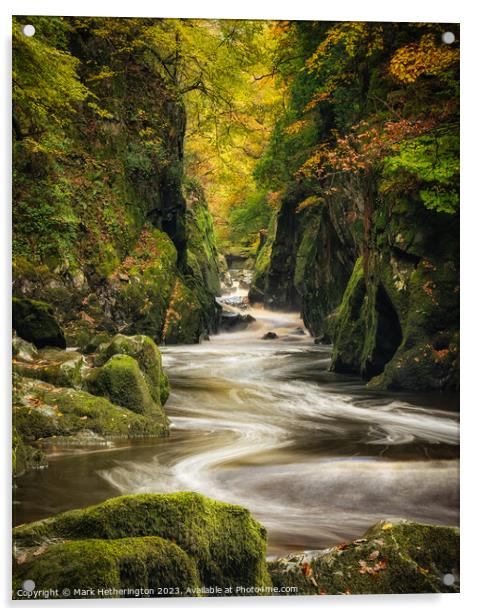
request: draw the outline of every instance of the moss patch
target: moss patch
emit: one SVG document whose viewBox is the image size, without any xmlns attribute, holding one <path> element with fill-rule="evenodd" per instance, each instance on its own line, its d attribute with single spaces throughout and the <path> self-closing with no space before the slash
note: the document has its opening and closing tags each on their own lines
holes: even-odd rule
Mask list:
<svg viewBox="0 0 479 616">
<path fill-rule="evenodd" d="M 128 355 L 136 360 L 147 381 L 151 396 L 156 403 L 161 404 L 165 403 L 169 394 L 169 386 L 168 379 L 162 368 L 162 362 L 160 350 L 150 337 L 139 335 L 130 337 L 118 334 L 111 341 L 108 345 L 102 347 L 95 358 L 95 366 L 101 366 L 113 356 L 119 354 Z"/>
<path fill-rule="evenodd" d="M 155 403 L 150 393 L 147 381 L 136 360 L 128 355 L 113 355 L 103 366 L 93 369 L 85 381 L 85 385 L 90 393 L 108 398 L 112 403 L 126 408 L 138 414 L 150 414 L 160 411 L 161 407 Z"/>
<path fill-rule="evenodd" d="M 48 547 L 38 555 L 30 554 L 26 561 L 16 565 L 13 585 L 14 597 L 25 579 L 35 580 L 36 590 L 49 589 L 96 589 L 115 590 L 154 589 L 154 593 L 146 596 L 169 596 L 167 592 L 163 594 L 158 589 L 178 589 L 177 593 L 172 590 L 172 596 L 184 596 L 189 588 L 196 588 L 200 586 L 196 564 L 179 546 L 170 541 L 157 537 L 135 537 L 111 540 L 91 539 L 57 544 Z M 135 594 L 104 594 L 96 592 L 87 598 L 112 598 L 119 597 L 134 598 Z M 72 590 L 71 598 L 82 598 L 74 595 Z M 58 598 L 65 598 L 60 594 Z"/>
</svg>

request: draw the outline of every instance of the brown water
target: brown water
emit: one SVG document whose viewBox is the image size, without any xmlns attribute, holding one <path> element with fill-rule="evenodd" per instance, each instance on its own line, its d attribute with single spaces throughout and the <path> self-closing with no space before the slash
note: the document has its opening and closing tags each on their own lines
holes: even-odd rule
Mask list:
<svg viewBox="0 0 479 616">
<path fill-rule="evenodd" d="M 388 395 L 368 392 L 360 381 L 328 373 L 330 347 L 315 345 L 310 337 L 293 333 L 302 323 L 297 315 L 252 309 L 257 321 L 245 331 L 214 336 L 202 345 L 163 347 L 164 364 L 171 380 L 172 393 L 166 407 L 172 422 L 170 438 L 111 442 L 99 447 L 51 450 L 48 469 L 30 472 L 18 478 L 14 496 L 14 520 L 16 524 L 41 518 L 57 512 L 94 503 L 119 494 L 192 490 L 223 501 L 245 505 L 269 530 L 269 554 L 281 554 L 297 549 L 315 549 L 355 537 L 381 518 L 400 517 L 445 524 L 458 524 L 458 420 L 457 399 L 444 395 Z M 269 329 L 279 333 L 280 339 L 263 341 L 259 337 Z"/>
</svg>

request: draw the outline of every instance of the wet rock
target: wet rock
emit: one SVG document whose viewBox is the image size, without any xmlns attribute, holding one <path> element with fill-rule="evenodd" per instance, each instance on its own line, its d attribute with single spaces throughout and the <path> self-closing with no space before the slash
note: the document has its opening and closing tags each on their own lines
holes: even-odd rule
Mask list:
<svg viewBox="0 0 479 616">
<path fill-rule="evenodd" d="M 348 544 L 343 544 L 324 550 L 293 555 L 270 562 L 268 566 L 274 586 L 298 586 L 298 594 L 358 594 L 459 592 L 459 529 L 452 527 L 421 524 L 404 520 L 380 521 L 361 538 Z"/>
<path fill-rule="evenodd" d="M 112 403 L 108 399 L 75 389 L 58 387 L 42 381 L 31 379 L 14 374 L 13 422 L 17 433 L 23 443 L 35 445 L 52 443 L 53 438 L 61 439 L 90 431 L 102 437 L 125 437 L 162 436 L 168 433 L 168 421 L 161 409 L 151 415 L 141 415 L 126 408 Z"/>
<path fill-rule="evenodd" d="M 328 345 L 332 344 L 332 338 L 328 334 L 324 334 L 320 336 L 319 336 L 314 339 L 314 343 L 315 345 L 322 344 Z"/>
<path fill-rule="evenodd" d="M 54 315 L 53 308 L 46 302 L 24 298 L 13 297 L 13 326 L 20 337 L 29 342 L 32 342 L 38 348 L 49 346 L 66 348 L 66 342 L 64 334 Z"/>
<path fill-rule="evenodd" d="M 298 335 L 305 336 L 306 334 L 303 328 L 299 327 L 297 328 L 291 332 L 294 335 Z"/>
<path fill-rule="evenodd" d="M 261 339 L 264 340 L 269 340 L 276 339 L 280 336 L 274 332 L 268 332 L 262 336 Z"/>
<path fill-rule="evenodd" d="M 246 329 L 255 319 L 252 315 L 226 311 L 224 310 L 221 315 L 220 328 L 227 331 L 240 331 Z"/>
<path fill-rule="evenodd" d="M 221 303 L 230 306 L 244 310 L 249 308 L 249 301 L 247 296 L 233 296 L 221 299 Z"/>
</svg>

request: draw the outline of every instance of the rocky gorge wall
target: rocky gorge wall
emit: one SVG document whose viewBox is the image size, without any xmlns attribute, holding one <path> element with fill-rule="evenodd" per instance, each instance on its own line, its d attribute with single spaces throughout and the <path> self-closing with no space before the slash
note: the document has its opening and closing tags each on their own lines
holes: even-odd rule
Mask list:
<svg viewBox="0 0 479 616">
<path fill-rule="evenodd" d="M 149 20 L 62 19 L 37 18 L 38 37 L 32 42 L 21 36 L 14 38 L 14 55 L 17 59 L 16 78 L 28 95 L 26 100 L 14 95 L 14 126 L 13 141 L 15 172 L 14 185 L 13 295 L 19 298 L 44 301 L 64 333 L 65 345 L 85 347 L 98 332 L 150 335 L 156 342 L 198 342 L 203 333 L 216 330 L 219 313 L 213 297 L 218 289 L 218 266 L 210 215 L 200 189 L 184 177 L 183 169 L 183 145 L 186 117 L 181 94 L 158 73 L 150 46 L 142 39 Z M 32 69 L 40 71 L 44 53 L 60 55 L 54 62 L 73 62 L 79 78 L 74 87 L 88 87 L 89 95 L 57 123 L 53 117 L 40 133 L 35 105 L 39 93 L 34 89 L 26 90 Z M 41 334 L 29 325 L 30 340 L 38 344 Z M 18 311 L 14 318 L 21 329 L 24 318 L 33 318 Z M 54 83 L 59 95 L 64 84 Z M 27 131 L 35 126 L 34 141 Z"/>
<path fill-rule="evenodd" d="M 327 196 L 319 206 L 298 212 L 290 198 L 284 200 L 258 256 L 251 300 L 265 302 L 279 309 L 300 307 L 305 324 L 313 335 L 333 343 L 332 371 L 361 375 L 376 387 L 395 389 L 458 389 L 459 303 L 459 216 L 427 210 L 418 197 L 410 194 L 392 198 L 383 195 L 376 189 L 367 242 L 365 248 L 364 195 L 352 175 L 334 196 Z"/>
</svg>

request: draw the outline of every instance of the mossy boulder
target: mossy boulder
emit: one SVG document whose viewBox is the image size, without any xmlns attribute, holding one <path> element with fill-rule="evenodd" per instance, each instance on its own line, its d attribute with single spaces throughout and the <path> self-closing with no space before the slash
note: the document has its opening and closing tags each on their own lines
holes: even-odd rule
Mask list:
<svg viewBox="0 0 479 616">
<path fill-rule="evenodd" d="M 39 348 L 49 346 L 66 348 L 66 342 L 64 334 L 58 322 L 55 317 L 52 307 L 46 302 L 24 298 L 17 297 L 13 297 L 13 326 L 19 336 L 25 340 L 34 344 Z"/>
<path fill-rule="evenodd" d="M 50 348 L 40 350 L 32 360 L 28 361 L 23 361 L 19 358 L 14 360 L 13 370 L 21 376 L 37 379 L 62 387 L 71 387 L 80 388 L 84 372 L 86 369 L 86 363 L 82 355 L 73 351 L 66 351 Z"/>
<path fill-rule="evenodd" d="M 268 563 L 274 586 L 290 585 L 298 587 L 298 594 L 363 594 L 428 593 L 459 592 L 459 528 L 423 524 L 402 520 L 380 521 L 356 541 L 313 553 L 294 555 Z"/>
<path fill-rule="evenodd" d="M 39 554 L 31 554 L 20 564 L 16 564 L 13 585 L 13 598 L 30 598 L 18 594 L 25 579 L 34 579 L 36 590 L 59 589 L 59 595 L 52 598 L 66 598 L 60 592 L 65 588 L 72 589 L 68 598 L 82 598 L 81 594 L 75 594 L 75 589 L 93 589 L 92 594 L 83 596 L 89 598 L 125 598 L 164 596 L 169 596 L 167 589 L 179 589 L 172 592 L 174 597 L 189 594 L 189 589 L 199 588 L 200 584 L 196 564 L 179 546 L 172 542 L 158 537 L 134 537 L 111 540 L 91 539 L 74 541 L 51 545 Z M 134 591 L 140 589 L 152 589 L 154 593 L 145 595 L 135 595 Z M 129 589 L 131 594 L 120 592 Z M 157 589 L 165 589 L 164 594 Z"/>
<path fill-rule="evenodd" d="M 126 336 L 118 333 L 108 344 L 102 345 L 99 349 L 94 361 L 96 366 L 102 366 L 111 358 L 116 355 L 127 355 L 136 360 L 146 379 L 151 396 L 157 404 L 164 404 L 169 396 L 169 385 L 168 378 L 162 368 L 162 360 L 160 350 L 151 338 L 142 335 L 132 336 Z"/>
<path fill-rule="evenodd" d="M 194 493 L 181 492 L 172 494 L 151 494 L 131 495 L 114 498 L 88 508 L 66 512 L 44 520 L 17 527 L 14 531 L 14 543 L 19 554 L 32 547 L 65 540 L 94 539 L 115 540 L 130 537 L 161 537 L 175 543 L 196 562 L 202 584 L 224 587 L 250 586 L 268 586 L 270 581 L 265 562 L 266 530 L 254 520 L 245 508 L 216 501 Z"/>
<path fill-rule="evenodd" d="M 150 414 L 161 411 L 161 405 L 154 401 L 150 392 L 146 378 L 135 359 L 126 354 L 119 354 L 112 357 L 102 366 L 91 371 L 85 380 L 85 386 L 90 393 L 107 398 L 114 404 L 124 407 L 138 414 Z"/>
</svg>

